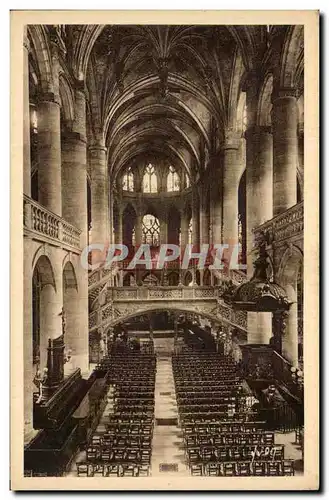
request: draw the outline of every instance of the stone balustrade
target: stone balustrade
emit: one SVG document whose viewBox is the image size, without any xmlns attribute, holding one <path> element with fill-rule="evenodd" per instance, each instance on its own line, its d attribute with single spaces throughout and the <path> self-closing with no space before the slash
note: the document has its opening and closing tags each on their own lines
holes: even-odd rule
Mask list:
<svg viewBox="0 0 329 500">
<path fill-rule="evenodd" d="M 303 235 L 304 221 L 304 205 L 302 200 L 301 202 L 293 206 L 284 212 L 278 215 L 254 229 L 254 233 L 255 239 L 259 238 L 262 233 L 266 234 L 268 239 L 269 244 L 282 242 L 295 237 L 299 237 Z"/>
<path fill-rule="evenodd" d="M 81 231 L 69 223 L 59 216 L 53 213 L 34 200 L 25 195 L 24 194 L 23 203 L 23 223 L 24 231 L 33 233 L 33 236 L 39 238 L 43 241 L 47 241 L 49 240 L 57 246 L 72 247 L 80 250 L 80 237 Z"/>
<path fill-rule="evenodd" d="M 164 286 L 149 286 L 151 287 L 142 286 L 140 287 L 108 287 L 106 290 L 106 296 L 104 301 L 89 314 L 89 327 L 90 331 L 102 327 L 104 328 L 116 321 L 132 315 L 146 313 L 150 310 L 160 309 L 179 310 L 187 312 L 207 315 L 235 327 L 246 330 L 247 326 L 247 315 L 245 311 L 236 311 L 224 303 L 220 295 L 220 289 L 215 287 L 207 286 L 168 287 Z"/>
</svg>

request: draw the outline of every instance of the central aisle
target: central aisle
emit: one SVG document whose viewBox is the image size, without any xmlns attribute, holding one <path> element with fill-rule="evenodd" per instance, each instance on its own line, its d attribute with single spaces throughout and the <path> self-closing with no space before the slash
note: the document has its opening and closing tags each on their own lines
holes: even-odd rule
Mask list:
<svg viewBox="0 0 329 500">
<path fill-rule="evenodd" d="M 182 434 L 181 428 L 178 425 L 178 412 L 176 398 L 171 356 L 174 346 L 174 339 L 154 339 L 154 345 L 155 353 L 157 357 L 155 389 L 155 424 L 152 445 L 152 475 L 155 476 L 160 474 L 185 476 L 189 476 L 184 459 L 184 452 Z"/>
</svg>

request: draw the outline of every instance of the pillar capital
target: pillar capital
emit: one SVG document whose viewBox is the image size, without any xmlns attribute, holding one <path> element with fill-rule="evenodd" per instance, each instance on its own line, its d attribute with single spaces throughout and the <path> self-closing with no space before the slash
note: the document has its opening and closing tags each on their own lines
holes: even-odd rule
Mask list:
<svg viewBox="0 0 329 500">
<path fill-rule="evenodd" d="M 54 92 L 50 91 L 40 91 L 37 95 L 36 99 L 37 103 L 37 104 L 48 103 L 52 103 L 57 105 L 60 106 L 60 104 L 59 100 L 57 96 Z"/>
<path fill-rule="evenodd" d="M 105 145 L 103 141 L 98 141 L 89 145 L 88 148 L 89 152 L 102 152 L 106 153 L 107 151 L 107 147 L 106 149 Z"/>
<path fill-rule="evenodd" d="M 281 99 L 293 98 L 296 99 L 298 98 L 298 89 L 293 87 L 274 87 L 272 94 L 272 104 Z"/>
<path fill-rule="evenodd" d="M 247 141 L 249 139 L 253 139 L 255 136 L 259 136 L 265 134 L 272 134 L 272 126 L 262 125 L 253 125 L 255 126 L 248 127 L 248 128 L 245 133 L 245 137 Z"/>
<path fill-rule="evenodd" d="M 225 137 L 221 145 L 221 150 L 223 151 L 231 149 L 235 150 L 239 149 L 241 137 L 241 133 L 237 132 L 236 131 L 231 129 L 232 130 L 227 130 L 225 133 Z"/>
</svg>

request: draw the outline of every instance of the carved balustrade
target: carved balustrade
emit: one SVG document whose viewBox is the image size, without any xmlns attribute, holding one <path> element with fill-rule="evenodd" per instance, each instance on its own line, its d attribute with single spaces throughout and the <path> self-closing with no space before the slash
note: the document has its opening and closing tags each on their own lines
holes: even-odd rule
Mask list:
<svg viewBox="0 0 329 500">
<path fill-rule="evenodd" d="M 34 200 L 33 200 L 24 194 L 23 203 L 23 225 L 25 234 L 29 233 L 34 237 L 43 241 L 47 241 L 58 246 L 68 247 L 80 251 L 80 237 L 81 231 L 69 223 L 59 216 L 53 213 Z"/>
</svg>

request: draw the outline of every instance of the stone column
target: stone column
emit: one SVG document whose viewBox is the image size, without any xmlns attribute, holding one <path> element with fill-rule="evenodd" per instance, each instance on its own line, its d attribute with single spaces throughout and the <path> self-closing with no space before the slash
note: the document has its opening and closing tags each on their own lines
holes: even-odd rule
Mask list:
<svg viewBox="0 0 329 500">
<path fill-rule="evenodd" d="M 297 202 L 296 172 L 298 157 L 298 143 L 297 136 L 298 114 L 296 95 L 296 90 L 292 88 L 280 89 L 273 93 L 272 101 L 273 101 L 272 115 L 273 137 L 273 216 L 275 216 L 283 212 L 292 206 Z"/>
<path fill-rule="evenodd" d="M 167 244 L 168 242 L 168 227 L 167 220 L 164 218 L 163 217 L 160 221 L 160 243 L 163 244 Z M 166 215 L 162 215 L 165 217 L 166 217 Z"/>
<path fill-rule="evenodd" d="M 121 202 L 118 206 L 118 225 L 116 229 L 115 236 L 115 243 L 120 244 L 124 243 L 123 242 L 123 216 L 122 205 Z"/>
<path fill-rule="evenodd" d="M 200 243 L 200 203 L 198 191 L 196 186 L 193 186 L 192 191 L 192 244 L 197 248 L 199 247 Z"/>
<path fill-rule="evenodd" d="M 222 228 L 223 226 L 222 239 L 224 244 L 238 244 L 238 190 L 240 178 L 243 170 L 238 154 L 240 143 L 240 139 L 236 134 L 229 132 L 226 136 L 225 142 L 222 148 L 223 160 L 223 192 L 222 215 Z"/>
<path fill-rule="evenodd" d="M 247 162 L 246 171 L 246 178 L 247 190 L 246 194 L 247 204 L 247 271 L 249 279 L 253 273 L 253 261 L 256 255 L 253 249 L 253 235 L 252 230 L 259 225 L 272 218 L 272 200 L 273 184 L 272 180 L 273 164 L 273 145 L 271 127 L 257 126 L 248 129 L 246 133 Z M 272 334 L 272 318 L 271 313 L 261 312 L 258 313 L 248 312 L 248 344 L 253 343 L 268 344 Z"/>
<path fill-rule="evenodd" d="M 108 178 L 106 158 L 106 149 L 103 139 L 100 138 L 99 140 L 89 147 L 89 157 L 91 177 L 91 199 L 92 229 L 92 243 L 107 245 L 109 240 L 108 227 Z"/>
<path fill-rule="evenodd" d="M 81 230 L 80 241 L 80 246 L 83 250 L 88 243 L 87 208 L 87 164 L 86 141 L 86 104 L 83 83 L 79 81 L 75 94 L 75 118 L 71 131 L 67 131 L 63 137 L 62 146 L 62 190 L 63 218 Z M 72 348 L 72 366 L 81 368 L 82 373 L 87 372 L 89 365 L 88 322 L 88 271 L 82 267 L 79 261 L 74 265 L 78 289 L 72 288 L 64 291 L 64 307 L 67 317 L 67 332 L 65 340 L 66 346 Z"/>
<path fill-rule="evenodd" d="M 51 49 L 52 84 L 48 86 L 47 91 L 38 95 L 38 105 L 37 109 L 38 123 L 38 199 L 40 203 L 51 211 L 60 216 L 62 215 L 61 184 L 61 128 L 60 107 L 59 84 L 59 48 L 56 37 L 51 39 L 50 45 Z"/>
<path fill-rule="evenodd" d="M 34 387 L 33 380 L 35 374 L 33 372 L 33 344 L 32 321 L 32 280 L 33 276 L 32 267 L 32 256 L 33 254 L 31 246 L 32 241 L 28 238 L 24 236 L 24 294 L 23 298 L 24 304 L 24 324 L 23 328 L 24 368 L 24 442 L 28 442 L 30 440 L 33 429 L 33 390 L 37 391 L 37 387 Z"/>
<path fill-rule="evenodd" d="M 51 283 L 44 284 L 41 291 L 40 298 L 40 366 L 42 370 L 45 366 L 46 368 L 48 339 L 57 339 L 62 333 L 62 318 L 61 314 L 63 305 L 63 288 L 62 251 L 61 249 L 56 249 L 52 252 L 51 261 L 53 271 L 55 286 Z"/>
<path fill-rule="evenodd" d="M 181 213 L 181 247 L 183 250 L 188 243 L 188 237 L 189 225 L 189 221 L 185 210 L 182 210 Z"/>
<path fill-rule="evenodd" d="M 200 193 L 200 238 L 201 244 L 209 244 L 209 213 L 210 207 L 206 205 L 208 201 L 207 194 L 205 191 L 206 187 L 202 185 Z"/>
<path fill-rule="evenodd" d="M 211 192 L 211 213 L 212 235 L 212 239 L 211 244 L 220 244 L 222 241 L 222 191 L 221 180 L 222 179 L 218 178 L 213 180 Z M 218 176 L 221 176 L 221 172 L 219 168 Z"/>
<path fill-rule="evenodd" d="M 297 293 L 297 281 L 294 286 L 290 285 L 286 286 L 286 291 L 289 299 L 292 303 L 286 316 L 286 328 L 282 336 L 282 353 L 285 358 L 290 361 L 293 366 L 298 367 L 298 316 Z"/>
<path fill-rule="evenodd" d="M 31 162 L 30 139 L 30 120 L 29 97 L 29 54 L 30 46 L 27 34 L 27 26 L 24 26 L 23 58 L 23 193 L 29 196 L 31 195 Z"/>
<path fill-rule="evenodd" d="M 139 210 L 137 214 L 136 214 L 135 233 L 135 240 L 136 246 L 142 244 L 143 237 L 142 228 L 142 224 L 143 216 L 141 212 Z"/>
<path fill-rule="evenodd" d="M 39 203 L 58 215 L 61 216 L 62 212 L 61 189 L 61 147 L 60 124 L 60 106 L 54 94 L 49 93 L 40 96 L 38 106 L 38 168 Z"/>
</svg>

